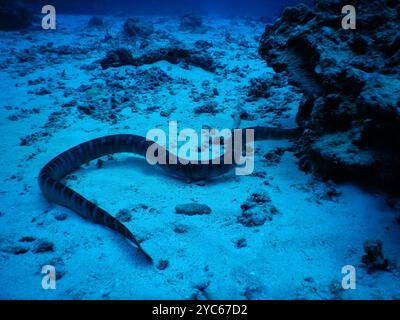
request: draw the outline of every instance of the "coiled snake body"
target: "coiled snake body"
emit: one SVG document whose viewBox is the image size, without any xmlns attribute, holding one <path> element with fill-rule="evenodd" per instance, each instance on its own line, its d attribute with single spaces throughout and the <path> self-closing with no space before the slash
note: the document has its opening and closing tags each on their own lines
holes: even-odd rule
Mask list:
<svg viewBox="0 0 400 320">
<path fill-rule="evenodd" d="M 125 152 L 146 156 L 147 149 L 156 142 L 147 140 L 145 137 L 127 134 L 118 134 L 98 138 L 80 144 L 58 155 L 45 165 L 40 172 L 38 179 L 40 188 L 45 197 L 50 201 L 66 207 L 76 212 L 82 217 L 95 223 L 104 225 L 116 231 L 135 244 L 151 263 L 152 259 L 146 252 L 129 229 L 122 223 L 107 212 L 61 182 L 60 180 L 84 164 L 106 155 Z M 176 176 L 197 180 L 209 179 L 225 174 L 233 168 L 235 164 L 225 164 L 222 158 L 217 164 L 213 163 L 210 159 L 208 163 L 195 163 L 183 164 L 178 160 L 176 164 L 172 164 L 168 163 L 160 166 L 168 172 Z M 287 139 L 295 137 L 301 132 L 298 128 L 292 129 L 284 129 L 269 127 L 254 127 L 246 129 L 254 129 L 254 140 L 279 139 Z M 166 150 L 167 160 L 171 154 Z"/>
</svg>

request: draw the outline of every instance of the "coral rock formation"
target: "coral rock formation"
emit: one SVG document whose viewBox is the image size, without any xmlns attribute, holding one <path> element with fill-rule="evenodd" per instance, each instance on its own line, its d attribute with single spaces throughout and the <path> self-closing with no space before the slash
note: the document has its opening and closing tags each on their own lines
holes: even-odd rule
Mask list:
<svg viewBox="0 0 400 320">
<path fill-rule="evenodd" d="M 383 249 L 383 245 L 381 241 L 377 240 L 369 240 L 364 242 L 364 247 L 365 255 L 362 256 L 362 260 L 363 264 L 365 264 L 367 268 L 369 273 L 379 270 L 387 270 L 389 266 L 389 261 L 384 256 L 382 251 Z"/>
<path fill-rule="evenodd" d="M 118 49 L 107 52 L 106 56 L 101 62 L 101 66 L 104 70 L 105 69 L 112 67 L 118 67 L 126 65 L 133 65 L 134 63 L 134 59 L 131 52 L 127 49 L 123 48 Z"/>
<path fill-rule="evenodd" d="M 355 2 L 357 22 L 355 30 L 344 30 L 341 25 L 342 18 L 341 9 L 348 2 L 339 0 L 332 1 L 316 0 L 314 8 L 301 5 L 285 9 L 281 17 L 272 25 L 267 25 L 260 42 L 259 53 L 273 68 L 276 72 L 286 73 L 292 83 L 301 89 L 305 98 L 299 109 L 297 119 L 298 123 L 308 129 L 298 143 L 302 167 L 326 178 L 368 180 L 385 187 L 393 188 L 400 177 L 400 49 L 400 37 L 398 31 L 400 20 L 400 3 L 392 1 L 372 1 L 360 0 Z"/>
<path fill-rule="evenodd" d="M 278 214 L 278 210 L 270 203 L 272 202 L 270 197 L 267 193 L 263 192 L 254 192 L 249 196 L 245 202 L 241 205 L 242 213 L 237 219 L 239 223 L 247 227 L 262 226 L 267 221 L 271 221 L 274 215 Z"/>
</svg>

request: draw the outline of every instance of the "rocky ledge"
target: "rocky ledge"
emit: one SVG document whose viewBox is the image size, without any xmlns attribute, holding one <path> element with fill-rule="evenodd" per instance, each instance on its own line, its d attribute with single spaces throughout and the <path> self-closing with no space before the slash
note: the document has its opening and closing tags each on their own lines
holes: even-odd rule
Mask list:
<svg viewBox="0 0 400 320">
<path fill-rule="evenodd" d="M 296 122 L 307 129 L 298 143 L 298 153 L 301 167 L 324 178 L 339 179 L 367 180 L 386 188 L 395 189 L 400 177 L 400 35 L 397 28 L 400 24 L 400 3 L 392 0 L 382 0 L 370 1 L 366 0 L 352 1 L 356 11 L 356 29 L 343 29 L 341 23 L 344 16 L 341 12 L 347 1 L 329 0 L 316 0 L 312 8 L 301 5 L 285 9 L 281 17 L 271 25 L 267 25 L 260 41 L 259 53 L 276 72 L 287 74 L 291 82 L 301 89 L 305 97 L 299 109 Z"/>
</svg>

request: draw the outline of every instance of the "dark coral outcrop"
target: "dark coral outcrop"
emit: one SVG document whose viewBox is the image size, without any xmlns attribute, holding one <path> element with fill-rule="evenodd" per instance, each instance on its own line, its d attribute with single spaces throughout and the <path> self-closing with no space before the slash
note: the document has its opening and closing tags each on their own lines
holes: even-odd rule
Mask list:
<svg viewBox="0 0 400 320">
<path fill-rule="evenodd" d="M 133 65 L 134 63 L 135 62 L 131 52 L 127 49 L 123 48 L 119 48 L 117 49 L 108 51 L 105 58 L 101 60 L 101 65 L 102 69 L 107 69 L 111 67 L 120 67 L 126 65 Z"/>
<path fill-rule="evenodd" d="M 214 72 L 216 69 L 216 65 L 212 56 L 205 52 L 195 49 L 189 49 L 172 46 L 171 47 L 167 47 L 151 50 L 138 57 L 134 58 L 129 50 L 123 49 L 112 50 L 108 52 L 105 58 L 101 61 L 101 65 L 104 70 L 110 67 L 117 67 L 125 65 L 141 66 L 142 65 L 155 63 L 159 61 L 167 61 L 173 64 L 182 63 L 198 67 L 210 72 Z"/>
<path fill-rule="evenodd" d="M 123 29 L 126 35 L 130 36 L 131 37 L 142 37 L 144 38 L 149 36 L 155 32 L 154 28 L 151 24 L 136 18 L 128 18 L 124 24 Z"/>
<path fill-rule="evenodd" d="M 335 0 L 316 0 L 313 8 L 302 5 L 285 9 L 281 18 L 266 27 L 260 42 L 259 53 L 276 72 L 287 74 L 291 82 L 301 89 L 305 98 L 299 109 L 297 120 L 299 124 L 307 129 L 298 143 L 298 149 L 302 167 L 326 178 L 367 180 L 384 187 L 395 189 L 400 177 L 400 36 L 398 28 L 400 24 L 400 3 L 388 0 L 369 1 L 365 0 L 352 1 L 356 11 L 356 29 L 343 29 L 341 23 L 344 16 L 340 11 L 349 1 Z"/>
</svg>

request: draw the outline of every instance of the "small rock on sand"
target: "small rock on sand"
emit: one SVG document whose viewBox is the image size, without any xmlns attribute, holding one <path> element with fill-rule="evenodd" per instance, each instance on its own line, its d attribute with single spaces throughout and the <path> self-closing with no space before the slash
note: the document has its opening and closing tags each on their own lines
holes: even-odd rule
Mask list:
<svg viewBox="0 0 400 320">
<path fill-rule="evenodd" d="M 32 242 L 36 240 L 34 237 L 30 236 L 24 236 L 20 238 L 19 241 L 20 242 Z"/>
<path fill-rule="evenodd" d="M 168 260 L 159 260 L 157 267 L 157 269 L 161 270 L 161 271 L 166 269 L 167 268 L 169 264 Z"/>
<path fill-rule="evenodd" d="M 54 216 L 55 219 L 59 221 L 63 221 L 67 219 L 67 217 L 68 217 L 66 213 L 56 213 Z"/>
<path fill-rule="evenodd" d="M 132 214 L 127 209 L 123 209 L 119 211 L 116 216 L 117 219 L 123 222 L 129 222 L 132 218 Z"/>
<path fill-rule="evenodd" d="M 17 255 L 23 254 L 28 252 L 29 250 L 29 248 L 23 246 L 11 244 L 9 245 L 1 246 L 0 249 L 1 252 L 9 253 Z"/>
<path fill-rule="evenodd" d="M 187 204 L 182 204 L 175 206 L 175 209 L 176 213 L 181 214 L 193 216 L 191 215 L 199 215 L 210 214 L 212 209 L 208 206 L 204 204 L 193 203 L 189 203 Z"/>
<path fill-rule="evenodd" d="M 177 224 L 176 226 L 175 224 L 173 231 L 179 234 L 181 234 L 187 232 L 187 228 L 189 228 L 185 225 L 181 224 Z"/>
</svg>

